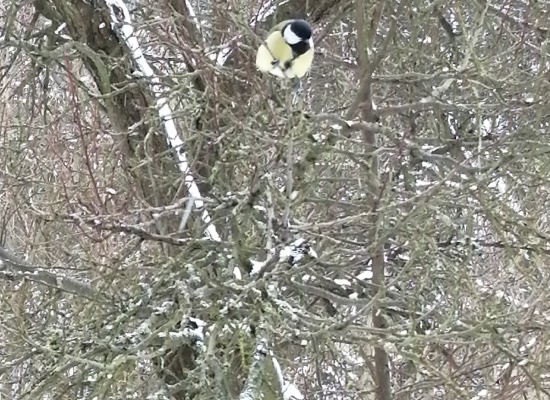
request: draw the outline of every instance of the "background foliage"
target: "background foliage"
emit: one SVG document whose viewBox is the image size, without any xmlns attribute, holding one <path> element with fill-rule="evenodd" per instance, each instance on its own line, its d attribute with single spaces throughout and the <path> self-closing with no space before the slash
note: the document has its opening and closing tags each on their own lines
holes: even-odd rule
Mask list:
<svg viewBox="0 0 550 400">
<path fill-rule="evenodd" d="M 189 194 L 166 141 L 153 94 L 113 29 L 106 3 L 81 0 L 0 0 L 0 397 L 12 399 L 210 399 L 243 398 L 250 377 L 259 372 L 263 399 L 288 398 L 279 385 L 271 354 L 280 362 L 287 383 L 292 382 L 306 399 L 517 399 L 550 397 L 547 349 L 549 344 L 548 241 L 549 160 L 548 5 L 546 1 L 299 0 L 272 3 L 241 0 L 140 1 L 128 4 L 142 50 L 167 92 L 192 170 L 222 241 L 205 240 L 199 210 L 180 226 Z M 288 88 L 254 70 L 254 51 L 272 22 L 305 15 L 315 28 L 316 63 L 304 83 L 303 103 L 290 106 Z M 258 364 L 258 342 L 269 348 L 267 360 Z M 260 273 L 253 268 L 270 259 Z"/>
</svg>

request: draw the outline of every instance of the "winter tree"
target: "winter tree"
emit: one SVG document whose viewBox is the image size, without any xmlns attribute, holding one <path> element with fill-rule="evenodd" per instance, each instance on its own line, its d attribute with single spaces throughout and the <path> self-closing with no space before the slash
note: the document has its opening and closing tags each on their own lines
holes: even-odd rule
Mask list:
<svg viewBox="0 0 550 400">
<path fill-rule="evenodd" d="M 183 0 L 141 1 L 110 0 L 0 0 L 0 399 L 285 399 L 307 400 L 518 399 L 550 398 L 550 369 L 545 355 L 550 345 L 549 241 L 550 157 L 548 34 L 550 4 L 544 1 L 498 0 L 429 1 L 425 0 Z M 272 25 L 288 18 L 306 18 L 314 27 L 315 64 L 297 93 L 289 83 L 260 73 L 254 66 L 255 52 Z"/>
</svg>

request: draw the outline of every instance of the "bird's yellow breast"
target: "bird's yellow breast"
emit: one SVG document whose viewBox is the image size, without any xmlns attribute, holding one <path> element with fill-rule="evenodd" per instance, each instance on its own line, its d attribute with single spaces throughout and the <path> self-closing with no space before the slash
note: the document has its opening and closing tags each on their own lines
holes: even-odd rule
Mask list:
<svg viewBox="0 0 550 400">
<path fill-rule="evenodd" d="M 256 60 L 256 64 L 259 70 L 281 77 L 293 78 L 296 77 L 300 78 L 308 71 L 313 59 L 313 47 L 309 51 L 293 60 L 293 54 L 291 47 L 285 43 L 280 31 L 270 33 L 264 44 L 262 44 L 258 50 Z M 285 62 L 292 60 L 291 68 L 284 70 Z M 279 64 L 273 64 L 276 59 Z"/>
</svg>

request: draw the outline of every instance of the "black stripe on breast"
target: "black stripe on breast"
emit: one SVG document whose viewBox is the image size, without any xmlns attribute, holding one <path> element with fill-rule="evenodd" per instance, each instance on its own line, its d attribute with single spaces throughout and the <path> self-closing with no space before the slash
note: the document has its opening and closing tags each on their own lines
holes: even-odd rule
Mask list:
<svg viewBox="0 0 550 400">
<path fill-rule="evenodd" d="M 295 58 L 307 52 L 310 48 L 310 46 L 308 42 L 300 42 L 293 45 L 290 45 L 291 49 L 292 49 L 293 55 Z"/>
</svg>

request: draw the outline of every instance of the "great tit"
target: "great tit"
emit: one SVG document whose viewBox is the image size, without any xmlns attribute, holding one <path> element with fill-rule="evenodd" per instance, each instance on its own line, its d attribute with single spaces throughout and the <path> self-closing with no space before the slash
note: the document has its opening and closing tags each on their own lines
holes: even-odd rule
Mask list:
<svg viewBox="0 0 550 400">
<path fill-rule="evenodd" d="M 270 73 L 281 78 L 301 78 L 307 73 L 311 66 L 314 54 L 314 47 L 312 37 L 312 28 L 304 19 L 293 19 L 284 21 L 276 25 L 270 32 L 264 43 L 258 48 L 256 59 L 256 66 L 261 71 Z"/>
</svg>

